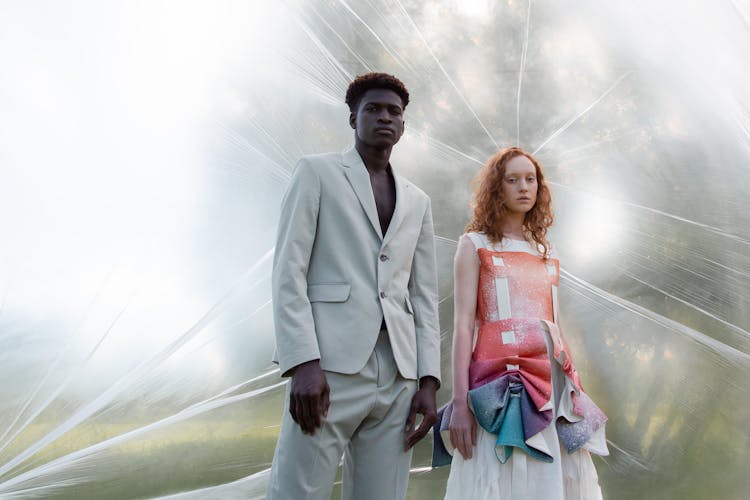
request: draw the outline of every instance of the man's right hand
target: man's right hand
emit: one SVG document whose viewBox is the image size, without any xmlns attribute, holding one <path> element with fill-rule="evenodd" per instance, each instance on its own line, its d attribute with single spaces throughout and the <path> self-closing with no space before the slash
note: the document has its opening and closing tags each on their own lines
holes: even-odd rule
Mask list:
<svg viewBox="0 0 750 500">
<path fill-rule="evenodd" d="M 313 435 L 316 429 L 322 426 L 321 416 L 326 417 L 330 403 L 329 398 L 330 390 L 324 373 L 320 366 L 319 360 L 313 360 L 296 366 L 293 372 L 290 399 L 290 413 L 294 421 L 299 425 L 305 434 Z"/>
</svg>

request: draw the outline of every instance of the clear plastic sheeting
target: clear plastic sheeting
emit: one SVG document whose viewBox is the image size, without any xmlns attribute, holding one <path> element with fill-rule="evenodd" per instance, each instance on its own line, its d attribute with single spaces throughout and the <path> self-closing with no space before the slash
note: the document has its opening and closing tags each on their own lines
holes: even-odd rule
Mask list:
<svg viewBox="0 0 750 500">
<path fill-rule="evenodd" d="M 273 346 L 270 275 L 279 202 L 298 156 L 348 148 L 353 139 L 343 98 L 349 80 L 367 70 L 391 71 L 405 81 L 412 94 L 405 135 L 395 150 L 393 166 L 432 196 L 439 264 L 444 381 L 439 402 L 450 398 L 450 343 L 452 323 L 452 257 L 467 217 L 470 180 L 484 160 L 500 147 L 516 144 L 538 155 L 552 185 L 557 220 L 552 236 L 562 260 L 561 320 L 587 391 L 608 414 L 609 457 L 595 460 L 605 498 L 746 498 L 750 493 L 750 383 L 750 68 L 750 3 L 742 0 L 723 2 L 626 2 L 335 0 L 256 2 L 206 2 L 2 2 L 0 12 L 0 498 L 263 498 L 281 416 L 284 382 L 270 362 Z M 448 470 L 429 470 L 429 437 L 415 451 L 409 499 L 441 498 Z"/>
</svg>

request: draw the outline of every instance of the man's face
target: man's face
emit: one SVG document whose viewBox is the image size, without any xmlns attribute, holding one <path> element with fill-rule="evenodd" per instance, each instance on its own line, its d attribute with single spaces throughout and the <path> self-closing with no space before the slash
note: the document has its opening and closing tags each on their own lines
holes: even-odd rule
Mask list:
<svg viewBox="0 0 750 500">
<path fill-rule="evenodd" d="M 389 148 L 398 142 L 404 130 L 403 109 L 402 100 L 394 91 L 385 89 L 370 89 L 362 97 L 355 113 L 350 113 L 350 125 L 355 129 L 357 142 L 379 149 Z"/>
</svg>

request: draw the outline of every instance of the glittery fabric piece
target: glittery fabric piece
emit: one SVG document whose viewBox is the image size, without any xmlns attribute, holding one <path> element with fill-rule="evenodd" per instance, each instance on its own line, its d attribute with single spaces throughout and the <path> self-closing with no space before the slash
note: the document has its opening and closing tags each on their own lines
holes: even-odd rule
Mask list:
<svg viewBox="0 0 750 500">
<path fill-rule="evenodd" d="M 572 422 L 564 418 L 558 418 L 556 424 L 559 439 L 569 453 L 573 453 L 584 446 L 598 429 L 606 423 L 607 419 L 606 415 L 596 405 L 587 394 L 582 392 L 572 395 L 574 413 L 582 418 L 578 421 Z"/>
<path fill-rule="evenodd" d="M 564 447 L 571 453 L 583 447 L 608 418 L 584 392 L 564 338 L 554 319 L 553 288 L 559 285 L 559 260 L 552 258 L 545 259 L 527 252 L 496 251 L 485 248 L 477 248 L 480 265 L 476 315 L 477 339 L 469 369 L 469 398 L 478 423 L 487 431 L 498 436 L 497 446 L 506 448 L 498 457 L 503 462 L 510 456 L 513 448 L 519 448 L 534 458 L 546 461 L 553 460 L 547 453 L 528 444 L 531 439 L 553 422 L 550 354 L 561 367 L 567 382 L 556 412 L 558 436 Z M 450 404 L 439 411 L 439 419 L 434 428 L 433 466 L 445 465 L 450 462 L 449 443 Z M 545 338 L 549 334 L 554 351 L 549 354 Z"/>
<path fill-rule="evenodd" d="M 477 337 L 469 372 L 469 388 L 473 389 L 503 375 L 509 371 L 518 371 L 529 394 L 539 410 L 548 404 L 552 396 L 551 369 L 543 330 L 540 320 L 554 321 L 552 286 L 559 284 L 559 262 L 555 259 L 546 259 L 524 252 L 496 252 L 480 247 L 477 251 L 480 262 L 476 321 L 478 328 Z M 508 291 L 510 311 L 499 310 L 501 302 L 497 297 L 497 279 L 501 279 Z M 505 342 L 502 332 L 513 332 L 513 342 Z"/>
<path fill-rule="evenodd" d="M 546 260 L 526 252 L 498 252 L 480 247 L 477 252 L 480 263 L 477 309 L 477 320 L 480 324 L 489 323 L 511 316 L 515 318 L 534 318 L 554 321 L 551 287 L 559 285 L 559 260 L 551 258 Z M 498 311 L 498 303 L 495 284 L 495 278 L 505 278 L 508 282 L 511 312 Z M 553 267 L 553 273 L 548 269 L 547 264 Z M 502 265 L 495 265 L 498 260 Z"/>
</svg>

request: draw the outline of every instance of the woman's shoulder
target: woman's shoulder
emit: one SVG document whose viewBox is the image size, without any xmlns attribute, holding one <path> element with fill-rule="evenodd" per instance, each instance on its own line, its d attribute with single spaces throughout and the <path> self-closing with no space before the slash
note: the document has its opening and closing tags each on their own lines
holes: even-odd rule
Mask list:
<svg viewBox="0 0 750 500">
<path fill-rule="evenodd" d="M 472 243 L 473 247 L 477 250 L 483 248 L 487 246 L 487 239 L 484 233 L 480 232 L 472 231 L 468 231 L 470 232 L 463 233 L 459 239 L 459 243 L 462 241 L 468 241 Z"/>
<path fill-rule="evenodd" d="M 492 242 L 484 232 L 470 231 L 461 235 L 459 239 L 459 246 L 465 241 L 471 243 L 475 250 L 483 248 L 495 252 L 524 252 L 539 256 L 544 256 L 545 252 L 542 246 L 530 241 L 509 238 L 505 237 L 499 242 Z M 549 242 L 548 246 L 547 258 L 558 259 L 557 249 L 555 245 Z"/>
</svg>

